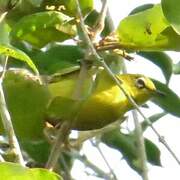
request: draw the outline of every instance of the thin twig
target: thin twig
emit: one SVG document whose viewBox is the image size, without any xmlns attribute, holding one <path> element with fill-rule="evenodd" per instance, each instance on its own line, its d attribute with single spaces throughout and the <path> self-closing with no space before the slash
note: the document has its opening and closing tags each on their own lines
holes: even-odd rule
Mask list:
<svg viewBox="0 0 180 180">
<path fill-rule="evenodd" d="M 5 64 L 2 75 L 0 78 L 0 112 L 2 120 L 3 125 L 6 132 L 7 133 L 10 147 L 14 152 L 15 156 L 16 154 L 17 162 L 18 162 L 22 165 L 25 166 L 25 163 L 23 159 L 22 152 L 21 152 L 19 144 L 14 131 L 13 125 L 12 123 L 10 114 L 8 110 L 4 94 L 3 87 L 3 81 L 6 70 L 6 68 L 8 57 L 6 57 Z"/>
<path fill-rule="evenodd" d="M 67 180 L 72 180 L 71 173 L 70 172 L 70 168 L 69 168 L 65 159 L 64 156 L 60 156 L 60 159 L 62 164 L 64 168 L 65 176 Z"/>
<path fill-rule="evenodd" d="M 79 0 L 76 0 L 77 7 L 78 13 L 80 20 L 80 26 L 81 26 L 84 38 L 85 41 L 89 49 L 89 50 L 94 57 L 94 60 L 100 64 L 102 66 L 112 79 L 117 85 L 121 90 L 127 98 L 128 100 L 132 105 L 143 118 L 149 125 L 158 137 L 161 143 L 166 147 L 177 162 L 180 166 L 180 162 L 179 160 L 175 154 L 171 149 L 167 143 L 161 136 L 153 126 L 150 121 L 143 113 L 140 109 L 139 107 L 131 96 L 122 88 L 120 80 L 117 79 L 114 75 L 110 69 L 104 61 L 97 53 L 89 37 L 86 29 L 85 26 L 80 7 Z"/>
<path fill-rule="evenodd" d="M 2 81 L 4 80 L 5 75 L 7 68 L 8 60 L 8 56 L 6 56 L 5 59 L 3 67 L 3 69 L 1 77 Z"/>
<path fill-rule="evenodd" d="M 110 179 L 109 175 L 102 170 L 97 166 L 90 161 L 88 159 L 85 155 L 80 155 L 78 151 L 74 150 L 73 149 L 70 153 L 70 155 L 74 158 L 78 159 L 79 160 L 84 163 L 86 167 L 87 165 L 87 167 L 92 169 L 97 175 L 97 176 L 102 178 L 105 179 L 109 180 Z"/>
<path fill-rule="evenodd" d="M 80 147 L 84 141 L 85 142 L 87 140 L 88 140 L 96 136 L 99 136 L 105 133 L 117 128 L 120 123 L 121 121 L 122 123 L 122 119 L 120 120 L 118 120 L 113 123 L 110 124 L 100 129 L 85 131 L 80 132 L 80 135 L 77 140 L 70 142 L 70 146 L 76 148 L 76 147 Z M 125 120 L 124 118 L 123 120 Z"/>
<path fill-rule="evenodd" d="M 107 4 L 107 0 L 103 0 L 102 3 L 102 7 L 99 15 L 97 21 L 96 21 L 94 26 L 93 29 L 94 34 L 92 35 L 94 35 L 93 39 L 97 39 L 95 38 L 103 31 L 105 24 L 105 20 L 107 12 L 108 5 Z"/>
<path fill-rule="evenodd" d="M 114 172 L 106 158 L 101 149 L 98 143 L 97 142 L 93 142 L 93 140 L 90 140 L 91 144 L 97 148 L 97 149 L 104 161 L 109 170 L 111 175 L 113 176 L 113 180 L 117 180 L 116 174 Z"/>
<path fill-rule="evenodd" d="M 48 160 L 46 164 L 46 168 L 50 170 L 50 171 L 54 171 L 53 170 L 55 167 L 61 152 L 62 152 L 62 145 L 65 141 L 69 133 L 70 129 L 69 123 L 65 121 L 64 121 L 61 126 L 57 132 L 57 136 L 55 141 L 52 147 Z"/>
<path fill-rule="evenodd" d="M 79 74 L 78 79 L 76 83 L 75 89 L 73 93 L 72 98 L 76 100 L 80 100 L 84 99 L 83 93 L 84 95 L 83 90 L 85 88 L 83 88 L 85 84 L 86 78 L 87 80 L 88 69 L 87 65 L 84 61 L 86 60 L 82 60 L 81 63 L 80 71 Z M 92 83 L 93 85 L 93 82 Z"/>
</svg>

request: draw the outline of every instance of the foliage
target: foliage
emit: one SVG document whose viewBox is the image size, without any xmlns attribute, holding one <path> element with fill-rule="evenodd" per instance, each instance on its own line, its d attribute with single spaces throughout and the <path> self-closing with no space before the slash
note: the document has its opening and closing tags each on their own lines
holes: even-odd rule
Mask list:
<svg viewBox="0 0 180 180">
<path fill-rule="evenodd" d="M 5 163 L 0 163 L 1 177 L 2 180 L 9 179 L 27 180 L 33 179 L 40 180 L 44 179 L 51 180 L 60 180 L 61 178 L 56 174 L 47 170 L 38 168 L 33 168 L 31 169 L 23 167 L 18 164 L 14 163 L 4 162 Z"/>
<path fill-rule="evenodd" d="M 3 83 L 4 93 L 15 131 L 23 151 L 27 153 L 27 161 L 32 161 L 39 167 L 44 167 L 49 155 L 51 146 L 51 141 L 56 134 L 57 129 L 52 126 L 57 124 L 58 116 L 52 124 L 48 124 L 47 113 L 52 112 L 69 114 L 67 118 L 74 115 L 69 112 L 73 109 L 77 114 L 82 102 L 71 99 L 66 100 L 57 96 L 58 88 L 51 93 L 47 84 L 53 81 L 60 81 L 63 76 L 79 70 L 82 65 L 82 60 L 89 56 L 86 45 L 81 39 L 82 35 L 82 31 L 78 23 L 77 10 L 75 0 L 57 0 L 15 1 L 14 7 L 11 1 L 4 1 L 0 0 L 0 19 L 5 11 L 9 11 L 4 20 L 0 20 L 0 58 L 1 62 L 8 56 L 9 57 L 8 68 L 15 68 L 7 70 Z M 100 35 L 101 40 L 96 47 L 99 54 L 105 60 L 112 71 L 117 70 L 121 73 L 123 70 L 122 58 L 110 48 L 105 51 L 98 51 L 98 48 L 106 47 L 108 37 L 116 37 L 110 45 L 115 45 L 122 50 L 121 56 L 124 56 L 124 51 L 130 55 L 137 51 L 138 55 L 151 62 L 161 70 L 166 82 L 165 84 L 156 79 L 152 79 L 158 91 L 161 91 L 161 95 L 154 95 L 151 101 L 163 109 L 164 112 L 152 115 L 149 119 L 154 123 L 168 113 L 180 118 L 180 98 L 169 86 L 172 76 L 176 76 L 180 74 L 180 62 L 176 63 L 169 57 L 165 51 L 180 51 L 180 8 L 178 0 L 162 0 L 160 4 L 146 4 L 136 8 L 120 22 L 116 30 L 112 33 L 112 27 L 108 17 L 105 18 L 105 25 Z M 101 142 L 120 152 L 131 168 L 141 174 L 142 170 L 136 150 L 136 142 L 134 131 L 124 134 L 117 128 L 109 132 L 102 133 L 99 138 Z M 61 178 L 56 174 L 43 169 L 27 168 L 22 167 L 18 164 L 5 162 L 6 163 L 0 163 L 1 179 L 12 179 L 16 173 L 17 179 L 55 179 Z M 100 13 L 95 10 L 93 0 L 79 0 L 85 23 L 88 27 L 90 37 L 93 39 L 93 32 Z M 64 149 L 68 152 L 63 152 L 56 169 L 57 173 L 63 176 L 67 175 L 67 171 L 71 171 L 75 157 L 69 148 Z M 148 162 L 154 165 L 161 166 L 160 157 L 160 151 L 157 145 L 146 138 L 145 142 L 147 158 Z M 87 67 L 98 66 L 93 56 L 88 61 Z M 0 121 L 0 133 L 5 140 L 5 131 Z M 67 102 L 66 108 L 59 110 L 58 104 Z M 143 120 L 142 125 L 144 131 L 148 128 L 148 124 Z M 77 146 L 76 151 L 81 152 L 81 146 Z M 8 159 L 5 154 L 1 153 L 3 157 Z M 4 151 L 0 142 L 0 150 Z M 94 170 L 96 174 L 101 173 Z M 96 87 L 96 82 L 92 88 Z"/>
</svg>

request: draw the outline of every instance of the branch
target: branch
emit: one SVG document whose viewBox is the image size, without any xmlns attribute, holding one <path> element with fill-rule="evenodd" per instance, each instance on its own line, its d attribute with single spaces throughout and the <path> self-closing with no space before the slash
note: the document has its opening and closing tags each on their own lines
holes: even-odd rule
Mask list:
<svg viewBox="0 0 180 180">
<path fill-rule="evenodd" d="M 97 53 L 88 35 L 88 33 L 85 27 L 84 21 L 82 15 L 80 7 L 79 0 L 76 0 L 78 14 L 80 19 L 80 25 L 82 29 L 82 34 L 84 38 L 85 42 L 94 58 L 94 62 L 95 61 L 101 65 L 121 90 L 127 98 L 130 104 L 132 104 L 132 105 L 142 117 L 149 125 L 154 132 L 158 137 L 160 141 L 168 150 L 180 166 L 180 162 L 179 160 L 175 154 L 171 149 L 167 143 L 164 139 L 157 131 L 151 123 L 151 122 L 143 113 L 140 109 L 139 107 L 132 97 L 125 91 L 121 85 L 120 79 L 119 81 L 115 75 L 114 77 L 114 75 L 110 69 L 104 61 Z"/>
<path fill-rule="evenodd" d="M 111 175 L 112 173 L 113 179 L 113 180 L 117 180 L 117 178 L 114 172 L 106 158 L 103 153 L 98 143 L 96 142 L 92 142 L 94 141 L 90 140 L 91 144 L 96 147 L 98 151 L 103 159 L 110 172 Z"/>
<path fill-rule="evenodd" d="M 138 119 L 138 115 L 136 110 L 134 110 L 132 111 L 135 127 L 135 132 L 137 144 L 138 154 L 139 159 L 140 157 L 140 161 L 142 169 L 142 173 L 141 173 L 143 180 L 147 180 L 149 179 L 148 177 L 148 173 L 147 162 L 146 164 L 147 160 L 146 151 L 144 141 L 142 130 L 141 124 L 140 123 Z"/>
<path fill-rule="evenodd" d="M 16 156 L 17 160 L 21 165 L 25 166 L 25 162 L 24 162 L 23 158 L 18 141 L 15 134 L 13 126 L 11 119 L 10 113 L 9 113 L 6 102 L 3 89 L 3 80 L 5 75 L 7 62 L 8 58 L 9 57 L 6 57 L 5 64 L 3 70 L 2 76 L 0 78 L 0 112 L 2 120 L 3 125 L 5 130 L 7 134 L 10 147 L 13 151 Z"/>
<path fill-rule="evenodd" d="M 60 158 L 61 162 L 64 167 L 64 171 L 65 175 L 64 173 L 64 179 L 71 180 L 72 180 L 71 173 L 70 172 L 70 168 L 69 168 L 65 159 L 64 156 L 60 156 Z"/>
<path fill-rule="evenodd" d="M 48 160 L 46 164 L 46 168 L 50 170 L 50 171 L 54 171 L 53 170 L 55 167 L 61 152 L 62 152 L 62 145 L 65 141 L 68 136 L 70 129 L 69 123 L 65 121 L 61 124 L 61 126 L 57 132 L 57 136 L 51 150 Z"/>
<path fill-rule="evenodd" d="M 100 129 L 95 130 L 83 131 L 79 133 L 79 136 L 77 140 L 70 142 L 70 146 L 74 148 L 79 147 L 81 146 L 83 142 L 92 138 L 96 136 L 99 136 L 107 132 L 117 128 L 120 123 L 121 121 L 122 123 L 122 119 L 120 120 L 118 120 L 113 123 L 110 124 Z M 125 119 L 127 118 L 123 119 L 123 122 Z"/>
<path fill-rule="evenodd" d="M 97 39 L 95 38 L 103 31 L 105 24 L 105 20 L 107 12 L 108 7 L 107 4 L 107 0 L 103 0 L 102 2 L 102 6 L 101 11 L 96 22 L 95 23 L 94 27 L 93 28 L 93 34 L 94 32 L 93 36 L 93 39 Z"/>
<path fill-rule="evenodd" d="M 78 151 L 74 150 L 70 152 L 70 155 L 74 158 L 78 159 L 79 160 L 88 167 L 92 169 L 98 176 L 99 177 L 103 178 L 104 179 L 108 179 L 110 180 L 110 178 L 108 174 L 107 174 L 97 166 L 90 161 L 88 159 L 85 155 L 80 155 Z"/>
</svg>

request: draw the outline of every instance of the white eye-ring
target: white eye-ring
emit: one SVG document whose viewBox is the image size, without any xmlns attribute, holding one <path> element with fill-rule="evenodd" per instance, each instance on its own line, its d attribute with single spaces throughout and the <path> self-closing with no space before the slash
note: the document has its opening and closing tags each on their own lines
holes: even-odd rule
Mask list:
<svg viewBox="0 0 180 180">
<path fill-rule="evenodd" d="M 139 89 L 141 89 L 145 87 L 146 87 L 145 82 L 145 78 L 141 77 L 139 78 L 137 78 L 135 84 Z"/>
</svg>

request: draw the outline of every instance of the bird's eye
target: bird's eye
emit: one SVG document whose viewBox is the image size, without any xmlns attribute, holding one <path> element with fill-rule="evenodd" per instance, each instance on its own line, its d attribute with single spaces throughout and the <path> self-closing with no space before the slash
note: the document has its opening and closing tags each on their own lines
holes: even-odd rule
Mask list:
<svg viewBox="0 0 180 180">
<path fill-rule="evenodd" d="M 142 77 L 141 77 L 137 79 L 136 82 L 136 86 L 140 89 L 144 88 L 146 86 L 145 83 L 145 79 Z"/>
</svg>

